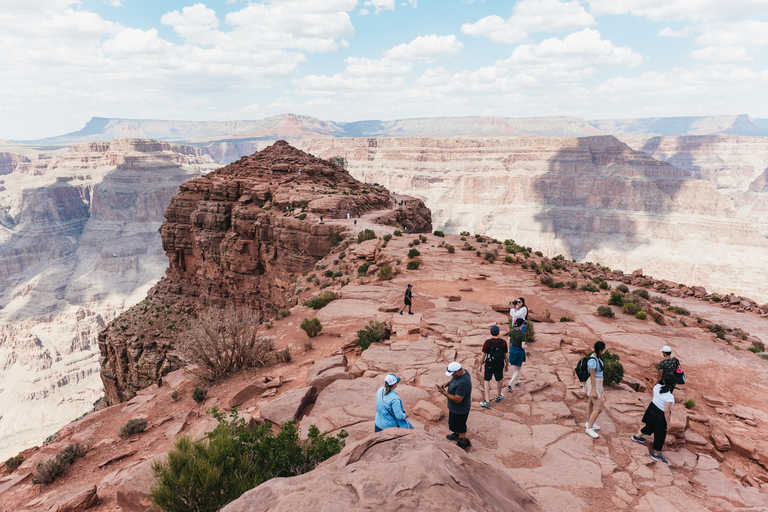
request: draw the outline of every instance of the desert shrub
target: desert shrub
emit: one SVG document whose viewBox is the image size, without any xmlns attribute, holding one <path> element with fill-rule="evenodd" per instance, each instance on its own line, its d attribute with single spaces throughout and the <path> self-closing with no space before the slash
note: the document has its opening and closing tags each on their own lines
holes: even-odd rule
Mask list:
<svg viewBox="0 0 768 512">
<path fill-rule="evenodd" d="M 147 419 L 142 418 L 133 418 L 127 421 L 119 430 L 118 435 L 121 439 L 126 439 L 136 434 L 144 432 L 148 425 Z"/>
<path fill-rule="evenodd" d="M 214 409 L 214 416 L 219 420 L 219 426 L 207 435 L 207 439 L 192 441 L 186 437 L 179 438 L 164 459 L 152 464 L 155 484 L 150 491 L 155 507 L 167 512 L 215 512 L 247 491 L 272 478 L 295 476 L 313 470 L 318 464 L 341 451 L 347 434 L 343 430 L 336 436 L 322 435 L 315 425 L 310 426 L 307 439 L 303 442 L 295 421 L 282 423 L 280 433 L 274 434 L 270 422 L 250 428 L 233 410 L 228 419 Z"/>
<path fill-rule="evenodd" d="M 470 233 L 467 231 L 461 231 L 460 234 L 462 236 L 467 237 L 465 236 L 470 236 Z"/>
<path fill-rule="evenodd" d="M 444 246 L 448 252 L 452 254 L 455 253 L 455 248 L 454 246 L 449 244 L 445 244 Z"/>
<path fill-rule="evenodd" d="M 370 240 L 377 238 L 375 233 L 374 231 L 369 229 L 362 230 L 364 231 L 359 232 L 357 237 L 358 243 L 361 243 L 365 241 Z"/>
<path fill-rule="evenodd" d="M 765 344 L 761 341 L 752 341 L 752 345 L 751 349 L 757 349 L 756 353 L 762 352 L 765 351 Z"/>
<path fill-rule="evenodd" d="M 368 268 L 372 265 L 372 262 L 365 262 L 358 267 L 357 272 L 359 276 L 365 276 L 367 273 Z"/>
<path fill-rule="evenodd" d="M 543 257 L 543 253 L 542 252 L 537 250 L 534 254 L 535 254 L 540 257 Z"/>
<path fill-rule="evenodd" d="M 207 389 L 198 387 L 195 387 L 192 391 L 192 397 L 195 402 L 199 403 L 203 402 L 206 398 L 207 394 Z"/>
<path fill-rule="evenodd" d="M 211 308 L 199 314 L 196 328 L 188 330 L 188 337 L 181 345 L 181 354 L 190 371 L 198 377 L 213 381 L 230 373 L 244 368 L 264 366 L 270 362 L 273 354 L 272 339 L 257 336 L 257 328 L 261 319 L 260 313 L 250 309 L 237 309 L 230 306 L 223 310 Z"/>
<path fill-rule="evenodd" d="M 616 287 L 616 291 L 626 294 L 629 293 L 629 289 L 625 284 L 621 284 Z"/>
<path fill-rule="evenodd" d="M 286 347 L 287 348 L 277 351 L 276 351 L 275 355 L 277 363 L 278 362 L 290 362 L 292 359 L 291 353 L 290 349 Z"/>
<path fill-rule="evenodd" d="M 568 288 L 573 290 L 577 288 L 578 284 L 576 281 L 570 280 L 565 283 Z"/>
<path fill-rule="evenodd" d="M 595 293 L 599 291 L 599 290 L 595 284 L 591 283 L 585 283 L 580 286 L 579 287 L 580 290 Z"/>
<path fill-rule="evenodd" d="M 547 274 L 545 274 L 540 277 L 540 282 L 543 284 L 548 285 L 553 282 L 553 277 Z"/>
<path fill-rule="evenodd" d="M 303 221 L 304 220 L 306 219 L 307 215 L 306 213 L 301 213 L 298 217 L 298 219 Z"/>
<path fill-rule="evenodd" d="M 425 235 L 419 234 L 419 240 L 420 238 L 421 242 L 426 243 L 427 241 L 427 239 Z"/>
<path fill-rule="evenodd" d="M 300 324 L 300 328 L 305 331 L 307 335 L 311 338 L 316 337 L 322 330 L 322 325 L 320 321 L 316 316 L 312 318 L 304 318 Z"/>
<path fill-rule="evenodd" d="M 306 306 L 316 310 L 320 309 L 324 307 L 331 302 L 336 299 L 336 295 L 330 291 L 324 291 L 319 294 L 305 303 Z"/>
<path fill-rule="evenodd" d="M 403 234 L 401 230 L 395 230 L 393 233 L 394 236 L 402 236 Z"/>
<path fill-rule="evenodd" d="M 506 255 L 504 260 L 505 260 L 506 263 L 513 263 L 515 260 L 510 255 Z"/>
<path fill-rule="evenodd" d="M 418 269 L 421 263 L 420 260 L 415 259 L 411 259 L 407 264 L 407 269 L 409 270 L 413 270 Z"/>
<path fill-rule="evenodd" d="M 609 285 L 605 280 L 601 280 L 599 284 L 599 288 L 605 290 L 609 289 Z"/>
<path fill-rule="evenodd" d="M 625 295 L 617 291 L 613 291 L 615 292 L 612 292 L 608 302 L 609 305 L 614 305 L 620 307 L 621 307 L 625 304 L 624 303 Z"/>
<path fill-rule="evenodd" d="M 478 251 L 477 249 L 476 254 L 479 258 L 482 254 L 483 253 L 479 250 Z"/>
<path fill-rule="evenodd" d="M 422 241 L 418 238 L 412 241 L 412 243 L 415 247 L 415 245 L 419 245 L 421 242 Z"/>
<path fill-rule="evenodd" d="M 678 306 L 669 306 L 666 310 L 671 310 L 678 314 L 686 316 L 690 316 L 690 311 L 685 308 Z"/>
<path fill-rule="evenodd" d="M 323 275 L 327 278 L 331 278 L 333 276 L 334 272 L 335 271 L 328 269 L 330 270 L 326 270 Z"/>
<path fill-rule="evenodd" d="M 646 280 L 641 283 L 642 288 L 643 287 L 649 287 L 653 284 L 650 281 Z"/>
<path fill-rule="evenodd" d="M 536 341 L 536 336 L 534 324 L 532 321 L 528 321 L 527 323 L 526 321 L 526 330 L 525 332 L 526 336 L 526 340 L 528 343 L 532 343 Z"/>
<path fill-rule="evenodd" d="M 435 230 L 433 233 L 434 235 L 439 237 L 443 237 L 445 236 L 443 232 L 439 230 Z"/>
<path fill-rule="evenodd" d="M 638 310 L 637 306 L 635 304 L 631 303 L 627 303 L 622 305 L 622 313 L 626 314 L 635 315 Z"/>
<path fill-rule="evenodd" d="M 491 263 L 495 262 L 495 260 L 497 255 L 496 251 L 485 251 L 484 257 L 486 261 L 490 262 Z"/>
<path fill-rule="evenodd" d="M 9 474 L 16 470 L 22 463 L 24 459 L 24 455 L 20 453 L 7 459 L 5 462 L 5 474 Z"/>
<path fill-rule="evenodd" d="M 392 234 L 386 234 L 383 236 L 383 240 L 386 242 L 389 242 L 391 239 L 392 238 Z"/>
<path fill-rule="evenodd" d="M 412 259 L 420 255 L 421 254 L 419 250 L 415 248 L 411 248 L 408 253 L 408 257 Z"/>
<path fill-rule="evenodd" d="M 713 294 L 711 297 L 711 300 L 714 302 L 720 302 L 722 299 L 718 296 Z"/>
<path fill-rule="evenodd" d="M 644 289 L 636 289 L 631 293 L 642 298 L 648 300 L 650 299 L 650 295 L 648 291 Z"/>
<path fill-rule="evenodd" d="M 647 313 L 644 311 L 637 311 L 635 314 L 635 318 L 641 320 L 646 320 L 647 318 Z"/>
<path fill-rule="evenodd" d="M 595 277 L 591 277 L 591 280 L 596 284 L 600 284 L 603 280 L 604 279 L 598 276 L 597 276 Z"/>
<path fill-rule="evenodd" d="M 604 383 L 607 384 L 619 383 L 623 380 L 624 370 L 622 363 L 619 362 L 620 356 L 609 351 L 607 351 L 601 356 L 604 364 Z"/>
<path fill-rule="evenodd" d="M 385 323 L 373 320 L 369 320 L 363 328 L 363 329 L 357 331 L 357 343 L 364 351 L 373 343 L 378 342 L 384 339 L 388 339 L 391 334 Z"/>
<path fill-rule="evenodd" d="M 563 316 L 560 318 L 560 322 L 569 322 L 574 321 L 572 320 L 574 319 L 569 316 Z"/>
<path fill-rule="evenodd" d="M 286 309 L 279 309 L 277 313 L 277 318 L 280 319 L 284 318 L 290 315 L 291 314 L 290 310 Z"/>
<path fill-rule="evenodd" d="M 315 278 L 316 277 L 315 274 L 310 274 L 306 279 L 307 282 L 312 282 Z"/>
<path fill-rule="evenodd" d="M 38 463 L 35 468 L 32 478 L 32 483 L 35 484 L 49 485 L 65 472 L 70 465 L 78 458 L 85 456 L 89 449 L 87 446 L 78 444 L 70 444 L 56 455 L 54 459 L 50 459 L 44 462 Z"/>
<path fill-rule="evenodd" d="M 319 287 L 321 290 L 331 286 L 331 283 L 329 282 L 323 282 Z"/>
<path fill-rule="evenodd" d="M 696 404 L 694 400 L 692 399 L 687 399 L 684 403 L 685 407 L 688 409 L 692 409 L 694 408 Z"/>
<path fill-rule="evenodd" d="M 346 256 L 346 254 L 343 250 L 340 254 L 339 252 L 339 259 L 344 259 Z"/>
<path fill-rule="evenodd" d="M 768 352 L 762 352 L 758 354 L 762 359 L 764 359 L 768 360 Z"/>
<path fill-rule="evenodd" d="M 565 283 L 563 282 L 558 282 L 552 281 L 554 282 L 550 282 L 547 286 L 550 288 L 563 288 L 565 287 Z"/>
<path fill-rule="evenodd" d="M 668 304 L 668 300 L 664 297 L 660 295 L 654 295 L 656 296 L 651 296 L 650 300 L 655 303 L 663 305 L 667 305 Z"/>
<path fill-rule="evenodd" d="M 599 306 L 597 309 L 597 314 L 600 316 L 607 317 L 611 318 L 615 316 L 614 312 L 610 306 Z"/>
<path fill-rule="evenodd" d="M 170 396 L 173 402 L 175 402 L 177 401 L 179 396 L 179 392 L 176 390 L 174 390 L 171 394 Z"/>
<path fill-rule="evenodd" d="M 377 275 L 380 279 L 385 280 L 389 280 L 393 278 L 394 272 L 392 266 L 389 264 L 384 264 L 378 269 Z"/>
<path fill-rule="evenodd" d="M 340 233 L 338 232 L 334 232 L 331 237 L 331 245 L 334 247 L 338 246 L 341 240 Z"/>
<path fill-rule="evenodd" d="M 337 271 L 335 271 L 331 277 L 334 278 L 339 278 L 343 276 L 343 273 L 339 270 Z"/>
</svg>

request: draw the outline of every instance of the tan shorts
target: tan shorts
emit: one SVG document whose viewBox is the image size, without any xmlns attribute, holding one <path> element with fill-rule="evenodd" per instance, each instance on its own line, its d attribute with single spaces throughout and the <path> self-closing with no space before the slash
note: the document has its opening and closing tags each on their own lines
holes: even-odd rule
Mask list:
<svg viewBox="0 0 768 512">
<path fill-rule="evenodd" d="M 597 394 L 598 394 L 598 398 L 603 398 L 605 394 L 603 387 L 603 377 L 595 377 L 595 382 Z M 583 391 L 587 394 L 587 398 L 588 397 L 592 396 L 592 387 L 591 382 L 592 380 L 591 377 L 583 384 Z"/>
</svg>

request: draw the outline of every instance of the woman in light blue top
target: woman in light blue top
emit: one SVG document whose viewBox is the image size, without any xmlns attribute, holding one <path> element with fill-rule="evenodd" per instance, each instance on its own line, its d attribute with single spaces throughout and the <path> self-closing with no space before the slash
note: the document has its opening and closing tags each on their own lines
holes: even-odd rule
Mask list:
<svg viewBox="0 0 768 512">
<path fill-rule="evenodd" d="M 402 401 L 395 390 L 401 379 L 393 374 L 388 374 L 385 378 L 384 386 L 378 389 L 375 420 L 375 433 L 387 428 L 397 427 L 404 428 L 412 428 L 409 421 L 407 420 Z"/>
<path fill-rule="evenodd" d="M 595 439 L 600 436 L 594 431 L 601 429 L 595 422 L 602 409 L 606 399 L 603 387 L 603 363 L 601 357 L 607 348 L 604 342 L 599 341 L 594 344 L 594 352 L 590 357 L 588 361 L 589 377 L 584 384 L 583 391 L 586 393 L 588 402 L 587 407 L 587 414 L 586 433 Z"/>
</svg>

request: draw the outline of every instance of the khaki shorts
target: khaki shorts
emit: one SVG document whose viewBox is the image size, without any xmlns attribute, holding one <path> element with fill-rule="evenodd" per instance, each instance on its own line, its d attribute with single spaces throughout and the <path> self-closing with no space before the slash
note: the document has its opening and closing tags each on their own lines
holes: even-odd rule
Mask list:
<svg viewBox="0 0 768 512">
<path fill-rule="evenodd" d="M 605 394 L 603 387 L 603 377 L 595 377 L 595 382 L 597 394 L 598 394 L 598 398 L 603 398 Z M 583 384 L 583 391 L 587 394 L 587 398 L 588 397 L 592 396 L 592 387 L 591 382 L 592 380 L 591 377 Z"/>
</svg>

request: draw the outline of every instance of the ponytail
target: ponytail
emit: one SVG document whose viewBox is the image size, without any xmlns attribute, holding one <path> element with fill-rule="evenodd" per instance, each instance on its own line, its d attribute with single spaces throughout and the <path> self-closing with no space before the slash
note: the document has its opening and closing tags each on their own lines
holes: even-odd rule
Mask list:
<svg viewBox="0 0 768 512">
<path fill-rule="evenodd" d="M 385 388 L 384 396 L 386 396 L 391 390 L 392 392 L 392 386 L 388 384 L 385 382 L 384 386 Z"/>
</svg>

